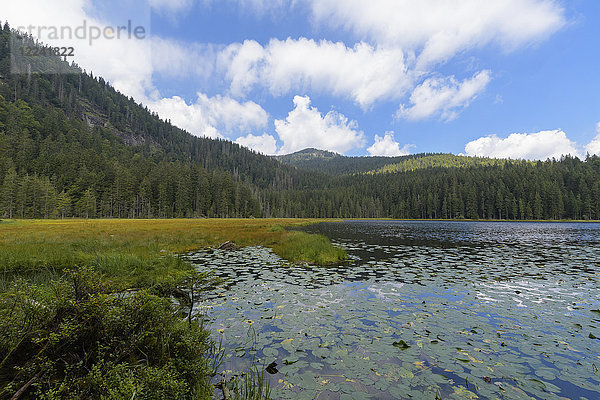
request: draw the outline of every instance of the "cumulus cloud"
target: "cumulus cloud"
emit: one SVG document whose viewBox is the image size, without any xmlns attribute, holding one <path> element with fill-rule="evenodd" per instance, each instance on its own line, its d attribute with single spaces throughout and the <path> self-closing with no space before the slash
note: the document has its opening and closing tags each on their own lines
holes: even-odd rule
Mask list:
<svg viewBox="0 0 600 400">
<path fill-rule="evenodd" d="M 319 41 L 303 38 L 282 40 L 272 39 L 265 47 L 252 40 L 230 45 L 219 56 L 219 66 L 226 70 L 226 75 L 231 83 L 230 88 L 233 95 L 242 96 L 257 86 L 267 89 L 274 97 L 297 91 L 312 91 L 323 92 L 351 99 L 365 109 L 378 100 L 400 98 L 412 87 L 413 79 L 405 64 L 403 51 L 399 49 L 382 49 L 362 42 L 348 48 L 344 43 L 324 40 Z"/>
<path fill-rule="evenodd" d="M 496 44 L 506 51 L 544 39 L 565 25 L 565 12 L 556 0 L 502 0 L 481 2 L 477 0 L 373 0 L 369 2 L 353 0 L 229 0 L 225 4 L 235 4 L 243 10 L 261 14 L 265 11 L 278 13 L 300 5 L 297 11 L 309 10 L 316 25 L 337 26 L 355 35 L 356 44 L 303 38 L 282 40 L 274 39 L 263 45 L 251 40 L 226 46 L 177 42 L 156 37 L 147 40 L 127 41 L 101 40 L 90 46 L 76 49 L 76 63 L 110 81 L 118 90 L 146 104 L 162 116 L 198 135 L 214 137 L 242 135 L 243 140 L 273 144 L 268 137 L 252 135 L 264 131 L 269 116 L 257 103 L 240 100 L 258 88 L 275 96 L 297 93 L 324 93 L 351 100 L 366 110 L 381 101 L 408 102 L 397 111 L 400 118 L 419 119 L 437 115 L 446 120 L 454 118 L 486 88 L 492 74 L 487 70 L 463 81 L 435 76 L 436 65 L 470 49 Z M 95 8 L 113 9 L 105 4 L 132 3 L 107 0 L 96 4 L 87 0 L 55 0 L 51 4 L 43 0 L 23 0 L 3 3 L 2 16 L 9 19 L 13 27 L 32 24 L 40 26 L 79 26 L 83 20 L 101 27 L 124 23 L 101 17 Z M 312 137 L 325 148 L 343 152 L 359 146 L 365 140 L 354 122 L 333 111 L 323 115 L 310 106 L 310 99 L 299 102 L 285 120 L 276 122 L 276 130 L 284 144 L 280 152 L 298 148 L 303 142 L 292 134 L 310 125 L 327 128 L 317 132 L 336 133 L 331 140 L 325 140 L 314 133 L 300 136 Z M 224 96 L 207 97 L 201 93 L 193 104 L 187 104 L 181 97 L 161 98 L 153 83 L 153 75 L 158 73 L 170 77 L 199 77 L 219 82 L 224 78 L 228 93 L 239 100 Z M 161 13 L 173 14 L 190 9 L 195 3 L 223 4 L 214 0 L 134 0 L 143 3 L 142 13 L 111 13 L 122 16 L 149 15 L 149 6 Z"/>
<path fill-rule="evenodd" d="M 230 82 L 230 90 L 234 96 L 242 97 L 256 85 L 261 77 L 261 65 L 266 56 L 266 51 L 258 42 L 251 40 L 246 40 L 243 44 L 237 43 L 231 44 L 220 53 L 217 61 L 218 69 L 226 71 L 225 73 Z"/>
<path fill-rule="evenodd" d="M 312 6 L 312 12 L 317 22 L 329 26 L 336 25 L 354 33 L 360 38 L 367 37 L 374 42 L 387 46 L 395 46 L 418 53 L 418 63 L 421 67 L 450 58 L 459 52 L 493 43 L 497 43 L 505 49 L 510 50 L 519 46 L 544 39 L 564 26 L 566 22 L 563 9 L 556 0 L 497 0 L 493 1 L 463 0 L 448 1 L 442 0 L 348 0 L 309 0 Z"/>
<path fill-rule="evenodd" d="M 559 158 L 563 155 L 581 156 L 575 143 L 568 139 L 565 133 L 561 130 L 555 130 L 526 134 L 514 133 L 503 139 L 495 135 L 480 138 L 468 143 L 465 148 L 466 155 L 473 156 L 481 156 L 499 158 L 524 159 L 533 160 L 544 160 L 550 158 Z"/>
<path fill-rule="evenodd" d="M 410 149 L 415 146 L 410 144 L 405 145 L 401 148 L 399 143 L 394 140 L 394 132 L 386 132 L 383 138 L 375 134 L 374 143 L 371 147 L 367 148 L 367 152 L 372 156 L 380 156 L 391 157 L 409 155 L 410 153 Z"/>
<path fill-rule="evenodd" d="M 177 96 L 149 101 L 148 107 L 157 112 L 163 119 L 171 119 L 172 123 L 184 129 L 197 136 L 204 136 L 213 138 L 235 136 L 259 129 L 264 129 L 268 123 L 268 114 L 261 106 L 251 101 L 241 103 L 231 98 L 218 95 L 213 97 L 209 97 L 202 93 L 198 93 L 198 97 L 194 103 L 188 105 L 185 100 Z"/>
<path fill-rule="evenodd" d="M 600 122 L 598 122 L 596 126 L 596 130 L 598 134 L 585 148 L 586 152 L 591 155 L 600 155 Z"/>
<path fill-rule="evenodd" d="M 283 144 L 279 152 L 283 154 L 290 153 L 306 148 L 311 147 L 343 153 L 356 148 L 362 148 L 365 144 L 364 133 L 358 130 L 358 124 L 354 121 L 349 121 L 347 117 L 332 110 L 323 116 L 318 109 L 310 106 L 311 101 L 309 97 L 294 96 L 294 107 L 285 120 L 275 120 L 275 130 Z"/>
<path fill-rule="evenodd" d="M 246 136 L 240 137 L 234 141 L 241 145 L 266 155 L 273 155 L 277 153 L 277 145 L 275 137 L 272 136 L 266 133 L 264 133 L 260 136 L 250 134 Z"/>
<path fill-rule="evenodd" d="M 401 106 L 397 114 L 398 117 L 413 120 L 426 118 L 439 113 L 444 120 L 451 120 L 456 118 L 460 110 L 468 106 L 472 100 L 476 98 L 487 86 L 491 79 L 490 72 L 486 70 L 478 73 L 470 79 L 459 82 L 453 77 L 445 78 L 431 78 L 426 80 L 414 90 L 410 97 L 411 107 Z"/>
<path fill-rule="evenodd" d="M 506 51 L 543 40 L 566 24 L 565 11 L 556 0 L 502 0 L 481 2 L 477 0 L 457 0 L 452 2 L 441 0 L 375 0 L 367 2 L 360 0 L 307 0 L 303 1 L 281 0 L 229 0 L 242 8 L 279 9 L 300 4 L 307 5 L 317 25 L 341 28 L 354 34 L 357 42 L 354 46 L 323 40 L 319 41 L 303 38 L 271 41 L 263 46 L 254 41 L 232 44 L 219 57 L 220 69 L 225 70 L 232 95 L 240 98 L 256 87 L 265 89 L 275 96 L 301 91 L 323 92 L 352 100 L 366 110 L 379 101 L 401 100 L 412 92 L 413 106 L 406 110 L 402 107 L 400 115 L 412 119 L 426 118 L 439 111 L 446 120 L 455 118 L 461 108 L 466 107 L 487 85 L 490 75 L 489 71 L 483 71 L 474 78 L 459 85 L 453 78 L 431 78 L 436 66 L 466 51 L 494 44 Z"/>
</svg>

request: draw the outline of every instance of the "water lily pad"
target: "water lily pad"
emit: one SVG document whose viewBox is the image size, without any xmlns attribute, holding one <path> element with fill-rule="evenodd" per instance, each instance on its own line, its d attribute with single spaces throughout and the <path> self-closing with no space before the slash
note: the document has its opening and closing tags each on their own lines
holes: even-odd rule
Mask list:
<svg viewBox="0 0 600 400">
<path fill-rule="evenodd" d="M 453 224 L 388 222 L 382 223 L 336 224 L 335 236 L 356 263 L 335 267 L 302 267 L 284 262 L 266 248 L 248 248 L 227 252 L 200 253 L 192 257 L 198 268 L 217 269 L 217 274 L 230 279 L 228 288 L 208 296 L 198 309 L 214 327 L 216 341 L 222 336 L 227 355 L 222 366 L 223 371 L 247 371 L 257 359 L 261 363 L 277 362 L 278 373 L 270 375 L 274 398 L 295 399 L 301 396 L 338 399 L 340 391 L 351 397 L 369 395 L 373 398 L 434 398 L 439 394 L 444 398 L 469 398 L 471 394 L 453 389 L 460 386 L 483 399 L 523 399 L 538 398 L 557 399 L 565 394 L 590 399 L 600 396 L 600 375 L 589 366 L 599 364 L 594 355 L 600 354 L 600 344 L 596 330 L 600 313 L 597 300 L 600 296 L 600 245 L 600 228 L 586 228 L 582 237 L 580 227 L 562 231 L 562 225 L 510 224 Z M 574 267 L 585 265 L 590 275 Z M 424 241 L 424 236 L 438 244 L 432 246 Z M 343 238 L 346 227 L 353 233 Z"/>
<path fill-rule="evenodd" d="M 266 370 L 268 373 L 273 375 L 278 373 L 279 372 L 277 368 L 277 363 L 275 362 L 273 362 L 267 366 L 266 369 Z"/>
<path fill-rule="evenodd" d="M 405 350 L 412 346 L 409 346 L 404 340 L 401 340 L 397 341 L 392 344 L 393 346 L 402 349 L 400 350 Z"/>
</svg>

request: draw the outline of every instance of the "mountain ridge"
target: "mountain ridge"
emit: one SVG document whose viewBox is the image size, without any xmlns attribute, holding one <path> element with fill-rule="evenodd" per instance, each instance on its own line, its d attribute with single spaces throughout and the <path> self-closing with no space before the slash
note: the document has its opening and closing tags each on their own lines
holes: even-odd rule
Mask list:
<svg viewBox="0 0 600 400">
<path fill-rule="evenodd" d="M 10 28 L 6 25 L 0 32 L 0 119 L 0 215 L 7 218 L 103 217 L 108 218 L 289 217 L 366 218 L 600 219 L 600 157 L 590 156 L 584 161 L 571 157 L 541 162 L 481 159 L 443 154 L 423 154 L 394 157 L 347 157 L 331 152 L 309 149 L 278 158 L 265 156 L 227 140 L 196 137 L 164 120 L 133 99 L 118 92 L 102 78 L 91 74 L 67 75 L 48 74 L 10 75 Z M 30 38 L 20 37 L 25 44 L 38 46 Z"/>
</svg>

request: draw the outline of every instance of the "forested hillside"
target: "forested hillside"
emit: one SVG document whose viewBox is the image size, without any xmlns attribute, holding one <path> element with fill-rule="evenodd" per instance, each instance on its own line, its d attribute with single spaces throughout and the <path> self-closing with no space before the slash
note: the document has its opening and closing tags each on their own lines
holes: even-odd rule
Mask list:
<svg viewBox="0 0 600 400">
<path fill-rule="evenodd" d="M 9 47 L 10 27 L 4 24 L 0 37 L 0 147 L 1 216 L 10 217 L 137 217 L 262 216 L 259 189 L 279 190 L 309 186 L 320 180 L 228 141 L 198 138 L 160 119 L 135 101 L 120 94 L 102 79 L 88 74 L 46 75 L 11 75 Z M 34 44 L 29 38 L 23 38 L 30 45 Z"/>
<path fill-rule="evenodd" d="M 574 158 L 536 163 L 508 162 L 501 166 L 454 168 L 432 168 L 415 171 L 389 174 L 359 174 L 342 176 L 335 182 L 335 188 L 327 190 L 297 190 L 274 194 L 274 203 L 287 204 L 291 215 L 321 217 L 422 218 L 525 219 L 600 219 L 600 159 L 594 155 L 584 162 Z"/>
<path fill-rule="evenodd" d="M 285 164 L 309 171 L 325 171 L 332 175 L 352 174 L 357 173 L 377 172 L 396 165 L 404 165 L 411 160 L 427 159 L 433 154 L 422 154 L 392 157 L 368 156 L 370 157 L 347 157 L 336 153 L 314 149 L 303 150 L 290 154 L 273 157 Z M 457 166 L 446 163 L 437 166 Z"/>
<path fill-rule="evenodd" d="M 554 219 L 600 219 L 600 158 L 593 156 L 584 161 L 574 158 L 533 163 L 529 162 L 463 157 L 444 154 L 425 154 L 391 158 L 381 157 L 346 157 L 313 149 L 276 159 L 261 155 L 228 141 L 195 137 L 163 120 L 132 99 L 122 95 L 101 78 L 86 74 L 10 75 L 9 28 L 6 24 L 0 32 L 0 216 L 7 218 L 105 217 L 118 218 L 197 217 L 336 217 Z"/>
</svg>

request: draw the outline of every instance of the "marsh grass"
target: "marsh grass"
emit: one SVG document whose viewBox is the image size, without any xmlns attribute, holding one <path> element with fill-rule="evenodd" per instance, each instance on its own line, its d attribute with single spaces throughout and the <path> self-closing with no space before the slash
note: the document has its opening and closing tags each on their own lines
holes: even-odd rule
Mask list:
<svg viewBox="0 0 600 400">
<path fill-rule="evenodd" d="M 274 245 L 273 250 L 282 258 L 296 262 L 301 262 L 314 263 L 324 265 L 333 264 L 345 259 L 346 255 L 344 250 L 332 245 L 328 238 L 322 235 L 310 234 L 303 232 L 292 232 L 281 242 Z"/>
<path fill-rule="evenodd" d="M 255 365 L 249 372 L 234 380 L 232 389 L 233 395 L 233 400 L 244 400 L 265 399 L 269 399 L 271 394 L 271 389 L 270 382 L 265 375 L 265 366 L 260 367 Z"/>
<path fill-rule="evenodd" d="M 218 245 L 226 241 L 234 241 L 238 246 L 260 245 L 272 248 L 278 255 L 292 262 L 307 262 L 321 264 L 333 263 L 345 258 L 344 251 L 333 246 L 326 238 L 299 232 L 289 231 L 283 228 L 305 225 L 317 221 L 305 219 L 258 219 L 254 220 L 240 219 L 170 219 L 166 220 L 14 220 L 0 222 L 0 289 L 17 276 L 39 281 L 46 281 L 61 273 L 64 269 L 79 266 L 93 266 L 100 272 L 120 285 L 142 287 L 161 280 L 175 272 L 192 268 L 178 256 L 203 247 Z"/>
</svg>

